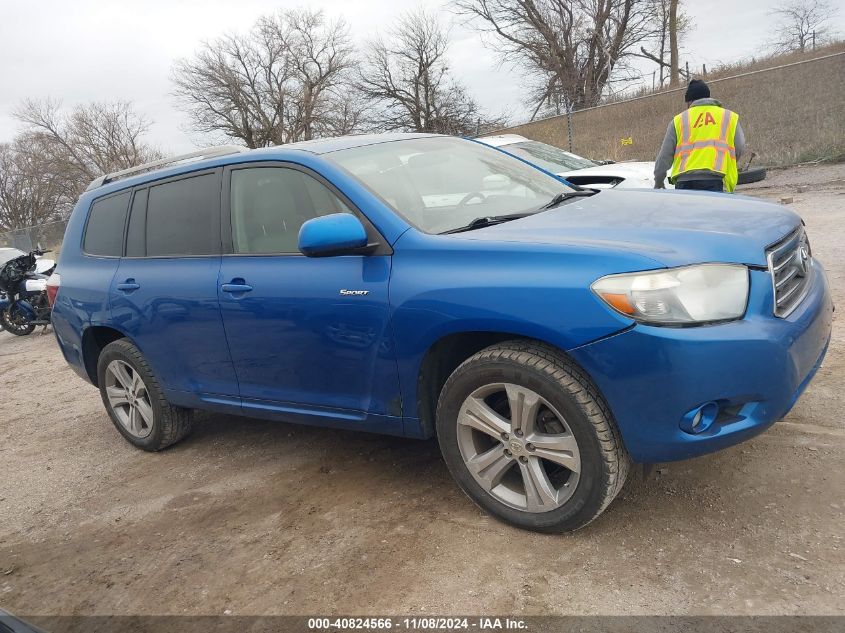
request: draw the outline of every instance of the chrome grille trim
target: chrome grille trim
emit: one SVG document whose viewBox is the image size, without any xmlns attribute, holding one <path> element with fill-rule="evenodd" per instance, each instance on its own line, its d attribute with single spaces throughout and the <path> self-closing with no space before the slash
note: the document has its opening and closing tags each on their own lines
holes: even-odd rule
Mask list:
<svg viewBox="0 0 845 633">
<path fill-rule="evenodd" d="M 766 251 L 768 266 L 772 279 L 774 302 L 774 316 L 785 319 L 801 302 L 807 293 L 812 272 L 810 247 L 802 224 Z"/>
</svg>

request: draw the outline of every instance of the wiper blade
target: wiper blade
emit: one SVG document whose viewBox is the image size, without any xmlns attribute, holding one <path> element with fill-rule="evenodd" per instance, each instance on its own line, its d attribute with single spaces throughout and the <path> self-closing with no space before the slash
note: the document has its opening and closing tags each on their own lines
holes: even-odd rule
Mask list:
<svg viewBox="0 0 845 633">
<path fill-rule="evenodd" d="M 596 194 L 599 191 L 591 189 L 582 189 L 569 192 L 560 193 L 556 195 L 545 205 L 540 208 L 540 210 L 547 210 L 557 206 L 569 199 L 579 197 L 588 197 Z"/>
<path fill-rule="evenodd" d="M 440 234 L 450 234 L 463 232 L 485 227 L 529 216 L 542 211 L 550 209 L 564 202 L 569 199 L 577 197 L 588 197 L 596 194 L 599 190 L 589 189 L 580 189 L 555 195 L 552 200 L 535 211 L 504 215 L 479 217 L 474 219 L 466 225 L 453 229 L 441 232 Z"/>
<path fill-rule="evenodd" d="M 479 217 L 474 219 L 466 225 L 453 229 L 441 232 L 440 234 L 450 234 L 463 232 L 482 228 L 533 215 L 536 212 L 523 213 L 494 216 L 487 216 Z"/>
</svg>

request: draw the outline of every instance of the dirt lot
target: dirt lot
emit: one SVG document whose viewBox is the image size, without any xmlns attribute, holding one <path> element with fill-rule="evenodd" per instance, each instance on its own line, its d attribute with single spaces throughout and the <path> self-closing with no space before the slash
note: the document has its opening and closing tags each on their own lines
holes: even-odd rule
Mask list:
<svg viewBox="0 0 845 633">
<path fill-rule="evenodd" d="M 452 484 L 435 444 L 204 414 L 188 440 L 158 455 L 132 449 L 111 426 L 96 391 L 67 369 L 51 334 L 18 339 L 0 332 L 0 607 L 22 614 L 364 614 L 368 613 L 675 614 L 845 614 L 845 420 L 845 333 L 837 326 L 826 364 L 788 418 L 750 442 L 709 457 L 664 466 L 647 482 L 635 473 L 617 501 L 590 527 L 572 535 L 544 536 L 514 530 L 481 514 Z M 795 197 L 792 207 L 806 219 L 814 252 L 826 265 L 838 305 L 845 307 L 845 165 L 780 171 L 747 192 L 769 198 Z"/>
</svg>

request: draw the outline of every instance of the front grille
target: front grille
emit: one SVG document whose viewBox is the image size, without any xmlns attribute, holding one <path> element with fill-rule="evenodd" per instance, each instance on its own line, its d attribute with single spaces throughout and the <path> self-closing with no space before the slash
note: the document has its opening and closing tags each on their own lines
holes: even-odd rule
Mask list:
<svg viewBox="0 0 845 633">
<path fill-rule="evenodd" d="M 791 233 L 782 240 L 767 250 L 767 259 L 772 278 L 774 293 L 774 315 L 782 318 L 789 315 L 803 300 L 809 287 L 810 276 L 812 271 L 810 264 L 811 254 L 810 247 L 803 226 L 799 226 L 796 230 Z"/>
</svg>

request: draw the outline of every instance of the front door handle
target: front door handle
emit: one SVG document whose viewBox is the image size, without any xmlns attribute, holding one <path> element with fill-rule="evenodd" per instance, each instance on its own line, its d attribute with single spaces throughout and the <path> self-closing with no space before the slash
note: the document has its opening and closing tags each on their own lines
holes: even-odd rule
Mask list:
<svg viewBox="0 0 845 633">
<path fill-rule="evenodd" d="M 140 284 L 136 283 L 134 279 L 130 278 L 123 282 L 116 285 L 117 290 L 125 292 L 131 292 L 140 289 Z"/>
<path fill-rule="evenodd" d="M 244 279 L 240 278 L 234 278 L 231 282 L 222 284 L 220 289 L 224 292 L 235 294 L 249 292 L 253 290 L 253 287 L 245 283 Z"/>
</svg>

